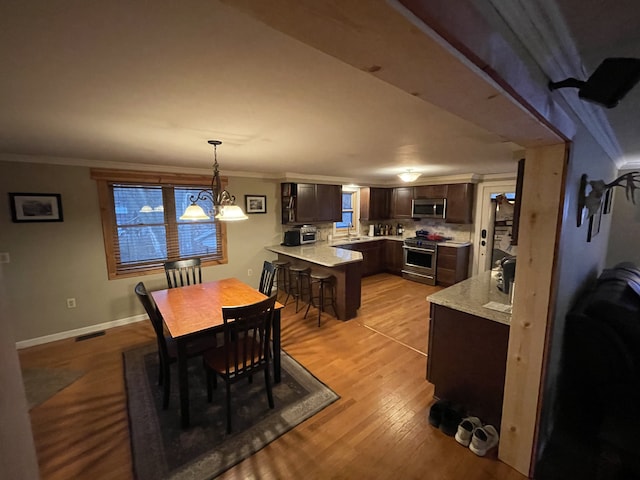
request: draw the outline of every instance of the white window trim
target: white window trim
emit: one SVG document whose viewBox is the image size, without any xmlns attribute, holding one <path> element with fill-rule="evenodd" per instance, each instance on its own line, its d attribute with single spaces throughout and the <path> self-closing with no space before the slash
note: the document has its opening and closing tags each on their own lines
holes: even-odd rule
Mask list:
<svg viewBox="0 0 640 480">
<path fill-rule="evenodd" d="M 353 200 L 353 216 L 354 220 L 353 227 L 351 230 L 351 235 L 359 235 L 360 229 L 360 223 L 359 219 L 360 215 L 360 190 L 358 187 L 344 186 L 342 188 L 342 193 L 355 193 Z M 334 237 L 347 237 L 347 229 L 337 228 L 335 221 L 332 225 L 332 233 Z"/>
</svg>

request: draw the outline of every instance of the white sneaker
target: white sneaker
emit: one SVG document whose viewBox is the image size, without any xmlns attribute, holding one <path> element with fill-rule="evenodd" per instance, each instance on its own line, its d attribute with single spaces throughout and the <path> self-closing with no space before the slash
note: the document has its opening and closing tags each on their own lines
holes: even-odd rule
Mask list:
<svg viewBox="0 0 640 480">
<path fill-rule="evenodd" d="M 483 427 L 476 428 L 473 432 L 472 438 L 469 447 L 472 452 L 479 456 L 484 456 L 489 450 L 498 445 L 499 437 L 497 430 L 492 425 L 486 425 Z"/>
<path fill-rule="evenodd" d="M 455 440 L 460 444 L 466 447 L 470 444 L 474 430 L 482 425 L 480 419 L 477 417 L 465 417 L 458 426 L 457 431 L 455 435 Z"/>
</svg>

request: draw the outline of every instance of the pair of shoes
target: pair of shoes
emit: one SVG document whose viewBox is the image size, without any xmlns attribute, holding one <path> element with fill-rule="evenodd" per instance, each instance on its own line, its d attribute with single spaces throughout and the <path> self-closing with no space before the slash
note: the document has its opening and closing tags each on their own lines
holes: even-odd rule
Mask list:
<svg viewBox="0 0 640 480">
<path fill-rule="evenodd" d="M 473 433 L 475 429 L 481 427 L 482 423 L 478 417 L 467 417 L 462 420 L 458 426 L 457 431 L 455 435 L 455 440 L 460 444 L 466 447 L 468 447 L 472 439 Z"/>
<path fill-rule="evenodd" d="M 442 430 L 442 432 L 449 436 L 454 436 L 458 425 L 462 418 L 462 412 L 460 407 L 447 400 L 437 400 L 431 407 L 429 413 L 429 423 L 433 426 Z"/>
<path fill-rule="evenodd" d="M 489 450 L 498 445 L 499 437 L 497 430 L 491 425 L 482 426 L 481 420 L 477 417 L 467 417 L 459 423 L 455 437 L 456 441 L 462 445 L 469 448 L 472 452 L 479 456 L 485 456 Z"/>
<path fill-rule="evenodd" d="M 446 409 L 450 408 L 451 404 L 448 400 L 438 400 L 431 406 L 428 419 L 430 424 L 435 427 L 439 428 L 442 421 L 443 416 Z"/>
<path fill-rule="evenodd" d="M 498 445 L 499 437 L 497 430 L 491 425 L 486 425 L 475 429 L 470 443 L 469 448 L 472 452 L 479 456 L 483 456 L 494 447 Z"/>
</svg>

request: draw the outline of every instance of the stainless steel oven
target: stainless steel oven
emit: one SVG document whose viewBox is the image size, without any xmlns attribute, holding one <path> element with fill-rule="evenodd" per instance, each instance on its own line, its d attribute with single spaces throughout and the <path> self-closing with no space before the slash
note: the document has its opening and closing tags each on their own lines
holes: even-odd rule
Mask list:
<svg viewBox="0 0 640 480">
<path fill-rule="evenodd" d="M 402 274 L 403 278 L 430 285 L 436 285 L 437 243 L 426 241 L 417 237 L 405 239 L 403 247 L 404 259 Z"/>
</svg>

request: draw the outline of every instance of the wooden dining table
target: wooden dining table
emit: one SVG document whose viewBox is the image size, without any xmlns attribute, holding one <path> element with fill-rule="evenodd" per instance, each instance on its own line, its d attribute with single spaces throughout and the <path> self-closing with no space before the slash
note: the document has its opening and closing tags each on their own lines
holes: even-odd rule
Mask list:
<svg viewBox="0 0 640 480">
<path fill-rule="evenodd" d="M 187 286 L 154 291 L 151 294 L 164 320 L 165 325 L 170 335 L 176 340 L 181 414 L 181 423 L 183 428 L 188 428 L 190 424 L 189 411 L 189 399 L 186 344 L 197 336 L 210 335 L 222 330 L 224 323 L 222 313 L 222 307 L 242 306 L 258 302 L 267 298 L 264 294 L 235 278 L 226 279 Z M 276 301 L 273 321 L 272 336 L 274 355 L 273 361 L 274 375 L 274 382 L 279 383 L 281 378 L 280 367 L 281 330 L 280 309 L 284 306 Z"/>
</svg>

